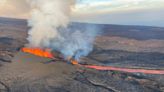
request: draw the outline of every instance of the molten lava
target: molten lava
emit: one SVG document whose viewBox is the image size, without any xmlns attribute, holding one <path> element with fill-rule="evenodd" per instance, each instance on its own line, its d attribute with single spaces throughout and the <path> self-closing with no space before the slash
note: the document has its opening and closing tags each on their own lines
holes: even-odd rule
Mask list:
<svg viewBox="0 0 164 92">
<path fill-rule="evenodd" d="M 22 51 L 28 53 L 33 54 L 37 56 L 49 58 L 53 58 L 53 56 L 49 49 L 41 50 L 43 49 L 37 48 L 30 48 L 24 47 L 26 48 L 22 48 Z"/>
<path fill-rule="evenodd" d="M 92 69 L 101 70 L 108 70 L 119 71 L 133 73 L 138 73 L 153 74 L 164 74 L 164 70 L 153 70 L 141 69 L 137 69 L 123 68 L 108 66 L 91 65 L 85 65 L 79 64 L 77 60 L 73 59 L 72 57 L 68 57 L 67 60 L 69 61 L 74 65 L 79 65 L 83 67 Z M 28 53 L 36 55 L 42 57 L 51 58 L 55 60 L 56 59 L 53 55 L 49 49 L 45 49 L 45 50 L 38 48 L 30 48 L 24 47 L 26 48 L 22 48 L 22 51 Z"/>
<path fill-rule="evenodd" d="M 71 63 L 74 65 L 78 65 L 79 64 L 78 61 L 75 60 L 71 60 Z"/>
<path fill-rule="evenodd" d="M 138 73 L 151 74 L 164 74 L 164 70 L 155 70 L 141 69 L 137 69 L 123 68 L 108 66 L 104 66 L 90 65 L 84 65 L 84 67 L 98 70 L 108 70 L 119 71 L 133 73 Z"/>
<path fill-rule="evenodd" d="M 43 57 L 49 58 L 53 58 L 54 60 L 54 57 L 52 53 L 51 53 L 49 49 L 45 49 L 45 50 L 38 48 L 31 48 L 25 47 L 21 49 L 23 50 L 21 51 L 28 53 L 38 56 Z M 76 60 L 71 58 L 70 56 L 67 60 L 69 61 L 74 65 L 78 65 L 78 61 L 76 61 Z"/>
</svg>

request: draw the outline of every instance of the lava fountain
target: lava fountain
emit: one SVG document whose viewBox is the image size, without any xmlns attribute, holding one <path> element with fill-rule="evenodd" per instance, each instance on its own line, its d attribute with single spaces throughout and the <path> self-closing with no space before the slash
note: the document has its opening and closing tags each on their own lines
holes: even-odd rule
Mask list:
<svg viewBox="0 0 164 92">
<path fill-rule="evenodd" d="M 52 54 L 50 49 L 45 49 L 45 50 L 38 48 L 29 48 L 25 47 L 21 49 L 22 51 L 28 53 L 38 56 L 48 58 L 53 58 L 54 57 L 53 54 Z"/>
<path fill-rule="evenodd" d="M 54 59 L 54 61 L 57 59 L 62 61 L 63 60 L 64 60 L 64 57 L 62 57 L 57 54 L 53 54 L 51 49 L 48 49 L 34 48 L 25 47 L 21 49 L 21 51 L 27 53 L 35 55 L 41 57 Z M 70 58 L 66 58 L 68 59 L 64 61 L 67 61 L 68 61 L 72 63 L 73 65 L 77 65 L 78 63 L 78 61 L 71 57 L 68 57 Z"/>
</svg>

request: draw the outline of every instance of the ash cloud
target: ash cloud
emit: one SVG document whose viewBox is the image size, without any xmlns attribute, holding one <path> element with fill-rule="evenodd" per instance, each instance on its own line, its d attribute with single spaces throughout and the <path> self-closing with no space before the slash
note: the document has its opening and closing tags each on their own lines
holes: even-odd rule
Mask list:
<svg viewBox="0 0 164 92">
<path fill-rule="evenodd" d="M 85 30 L 80 30 L 76 29 L 68 28 L 68 25 L 71 25 L 70 22 L 71 8 L 73 8 L 75 4 L 75 0 L 28 0 L 31 6 L 31 17 L 28 22 L 28 23 L 31 28 L 28 33 L 29 34 L 28 38 L 27 38 L 29 42 L 28 46 L 31 47 L 47 48 L 51 48 L 52 50 L 56 50 L 62 53 L 65 57 L 65 58 L 72 57 L 73 57 L 78 60 L 81 56 L 86 56 L 92 51 L 93 45 L 94 40 L 97 34 L 94 27 L 86 27 Z"/>
</svg>

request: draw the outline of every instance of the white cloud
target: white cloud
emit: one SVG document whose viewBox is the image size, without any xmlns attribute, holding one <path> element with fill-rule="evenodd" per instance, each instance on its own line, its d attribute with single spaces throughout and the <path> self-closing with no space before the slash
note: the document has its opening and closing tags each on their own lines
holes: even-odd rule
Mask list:
<svg viewBox="0 0 164 92">
<path fill-rule="evenodd" d="M 153 21 L 155 21 L 154 24 L 163 25 L 164 25 L 164 13 L 160 13 L 160 12 L 164 12 L 164 0 L 78 0 L 78 2 L 72 14 L 72 19 L 76 21 L 84 21 L 84 20 L 88 22 L 95 22 L 113 23 L 126 23 L 124 22 L 131 24 L 133 21 L 133 24 L 138 23 L 142 24 L 143 23 L 151 24 L 147 22 L 151 22 L 149 20 L 150 17 L 147 16 L 151 15 L 149 16 L 153 15 Z M 29 7 L 25 0 L 0 0 L 0 16 L 11 17 L 22 18 L 26 18 L 29 14 Z M 142 23 L 136 21 L 143 20 Z M 154 20 L 158 20 L 158 22 L 156 21 Z M 158 11 L 158 12 L 155 11 L 159 10 Z M 103 15 L 103 19 L 102 17 Z"/>
<path fill-rule="evenodd" d="M 27 3 L 26 4 L 26 0 L 0 0 L 0 16 L 9 17 L 24 18 L 26 18 L 29 12 L 29 7 Z"/>
<path fill-rule="evenodd" d="M 134 9 L 143 9 L 158 8 L 163 7 L 164 9 L 164 0 L 89 0 L 91 1 L 87 0 L 81 0 L 84 2 L 77 4 L 76 8 L 74 12 L 77 13 L 83 14 L 86 13 L 98 12 L 111 11 L 129 10 Z"/>
<path fill-rule="evenodd" d="M 74 21 L 85 22 L 99 23 L 120 24 L 124 24 L 145 25 L 151 25 L 160 26 L 164 26 L 164 0 L 103 0 L 100 2 L 102 0 L 97 1 L 98 0 L 87 0 L 85 3 L 85 0 L 83 0 L 83 3 L 79 3 L 76 7 L 76 10 L 74 11 L 73 18 L 72 18 Z M 92 2 L 95 1 L 94 3 Z"/>
<path fill-rule="evenodd" d="M 6 0 L 0 0 L 0 7 L 2 7 L 6 2 Z"/>
</svg>

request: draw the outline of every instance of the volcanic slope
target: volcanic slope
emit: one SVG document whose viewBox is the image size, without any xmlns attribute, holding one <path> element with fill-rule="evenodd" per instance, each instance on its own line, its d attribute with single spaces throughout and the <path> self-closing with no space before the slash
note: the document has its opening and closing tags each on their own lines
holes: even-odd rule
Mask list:
<svg viewBox="0 0 164 92">
<path fill-rule="evenodd" d="M 1 63 L 0 70 L 0 92 L 164 92 L 164 75 L 157 75 L 134 73 L 129 73 L 114 71 L 101 71 L 90 69 L 82 68 L 84 67 L 75 66 L 63 61 L 58 61 L 44 64 L 52 59 L 43 58 L 33 55 L 26 53 L 21 52 L 20 50 L 27 42 L 26 40 L 28 27 L 25 20 L 13 19 L 4 18 L 0 18 L 0 65 Z M 144 45 L 145 41 L 149 40 L 148 43 L 161 43 L 157 41 L 164 41 L 161 39 L 163 38 L 157 39 L 153 37 L 156 41 L 152 40 L 152 38 L 148 39 L 144 40 L 137 39 L 129 38 L 123 37 L 115 34 L 116 38 L 123 38 L 125 43 L 119 43 L 117 39 L 112 38 L 113 36 L 102 35 L 98 37 L 96 41 L 94 50 L 89 56 L 82 59 L 83 63 L 102 65 L 112 65 L 122 67 L 130 67 L 158 69 L 163 69 L 163 51 L 162 53 L 163 44 L 153 45 L 149 47 Z M 130 44 L 125 41 L 131 41 L 131 39 L 136 41 L 133 43 L 139 43 L 143 46 L 137 46 L 137 49 L 132 49 L 136 46 Z M 152 51 L 148 49 L 145 52 L 145 48 L 152 48 L 154 49 L 157 48 L 161 50 Z M 151 29 L 155 27 L 144 27 L 144 30 Z M 123 48 L 118 46 L 118 44 L 123 44 Z M 161 28 L 155 28 L 156 29 L 160 29 L 160 32 L 164 32 Z M 90 25 L 88 24 L 78 25 L 81 26 Z M 138 29 L 132 26 L 131 29 Z M 132 48 L 124 48 L 127 46 Z"/>
<path fill-rule="evenodd" d="M 155 75 L 149 79 L 143 77 L 143 75 L 141 76 L 135 74 L 131 74 L 112 71 L 100 71 L 89 69 L 83 68 L 79 66 L 74 66 L 65 62 L 61 61 L 58 61 L 47 64 L 43 63 L 51 60 L 49 59 L 40 57 L 29 54 L 28 53 L 18 52 L 14 58 L 13 59 L 12 63 L 8 64 L 6 64 L 2 67 L 0 67 L 0 72 L 1 78 L 0 76 L 1 84 L 1 91 L 8 92 L 85 92 L 101 92 L 153 92 L 158 91 L 160 92 L 160 89 L 156 87 L 161 87 L 162 84 L 157 84 L 161 81 L 155 81 L 156 77 L 161 78 L 163 78 L 162 77 Z M 147 83 L 153 83 L 153 85 L 147 85 Z"/>
</svg>

